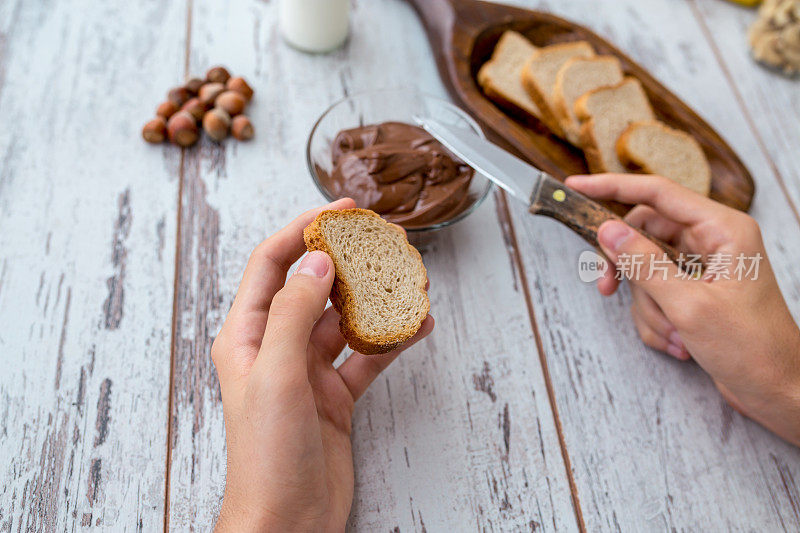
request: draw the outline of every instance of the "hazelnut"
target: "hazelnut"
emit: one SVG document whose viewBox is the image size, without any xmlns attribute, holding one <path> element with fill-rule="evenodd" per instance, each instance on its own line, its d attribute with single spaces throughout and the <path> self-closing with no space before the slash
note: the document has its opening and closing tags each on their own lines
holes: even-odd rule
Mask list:
<svg viewBox="0 0 800 533">
<path fill-rule="evenodd" d="M 226 68 L 221 66 L 217 66 L 212 68 L 207 72 L 206 77 L 206 81 L 211 82 L 226 83 L 229 78 L 230 78 L 230 74 Z"/>
<path fill-rule="evenodd" d="M 232 135 L 238 140 L 246 140 L 251 139 L 254 135 L 254 129 L 249 119 L 244 115 L 239 115 L 233 118 L 231 129 Z"/>
<path fill-rule="evenodd" d="M 205 113 L 202 121 L 203 127 L 208 136 L 217 141 L 221 141 L 227 136 L 229 128 L 231 124 L 231 117 L 223 110 L 219 108 L 215 108 Z"/>
<path fill-rule="evenodd" d="M 199 139 L 199 133 L 196 121 L 190 113 L 182 110 L 173 115 L 167 123 L 167 131 L 170 141 L 180 146 L 187 147 L 193 145 Z"/>
<path fill-rule="evenodd" d="M 207 83 L 202 86 L 199 91 L 198 96 L 202 103 L 208 106 L 214 103 L 215 99 L 226 90 L 224 84 L 216 82 L 218 83 Z"/>
<path fill-rule="evenodd" d="M 164 141 L 167 124 L 165 119 L 161 116 L 158 116 L 145 124 L 142 131 L 142 136 L 147 142 L 154 143 L 160 143 Z"/>
<path fill-rule="evenodd" d="M 184 87 L 176 87 L 171 89 L 168 93 L 168 100 L 172 102 L 179 108 L 188 100 L 191 96 L 188 90 Z"/>
<path fill-rule="evenodd" d="M 191 78 L 185 82 L 184 86 L 191 94 L 195 95 L 199 92 L 200 88 L 205 82 L 199 78 Z"/>
<path fill-rule="evenodd" d="M 240 77 L 231 77 L 226 84 L 226 88 L 240 93 L 244 97 L 246 101 L 249 101 L 252 97 L 254 93 L 253 89 L 249 85 L 244 78 Z"/>
<path fill-rule="evenodd" d="M 173 102 L 169 100 L 163 102 L 157 107 L 156 114 L 159 116 L 164 118 L 165 120 L 170 118 L 173 114 L 179 110 L 179 107 Z"/>
<path fill-rule="evenodd" d="M 195 97 L 187 101 L 181 108 L 181 110 L 189 112 L 195 119 L 196 121 L 200 121 L 205 113 L 207 107 L 199 98 Z"/>
<path fill-rule="evenodd" d="M 215 106 L 225 110 L 229 115 L 234 116 L 239 114 L 244 110 L 246 103 L 245 97 L 237 91 L 229 90 L 220 94 L 215 101 Z"/>
</svg>

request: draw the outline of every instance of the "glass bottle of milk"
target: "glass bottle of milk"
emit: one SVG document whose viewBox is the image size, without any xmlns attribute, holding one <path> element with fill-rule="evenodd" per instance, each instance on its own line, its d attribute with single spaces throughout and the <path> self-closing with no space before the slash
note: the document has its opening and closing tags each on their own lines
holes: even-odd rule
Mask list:
<svg viewBox="0 0 800 533">
<path fill-rule="evenodd" d="M 279 7 L 279 21 L 282 34 L 285 40 L 294 47 L 305 52 L 318 53 L 329 52 L 341 46 L 346 40 L 349 29 L 349 20 L 350 0 L 281 0 Z"/>
</svg>

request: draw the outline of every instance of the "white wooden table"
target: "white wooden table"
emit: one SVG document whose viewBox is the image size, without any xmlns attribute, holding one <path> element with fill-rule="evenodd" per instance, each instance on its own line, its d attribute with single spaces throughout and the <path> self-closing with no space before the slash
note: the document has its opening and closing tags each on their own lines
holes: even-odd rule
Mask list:
<svg viewBox="0 0 800 533">
<path fill-rule="evenodd" d="M 412 86 L 446 97 L 421 26 L 411 8 L 400 0 L 354 1 L 353 34 L 347 47 L 328 56 L 307 56 L 285 46 L 277 32 L 275 0 L 175 1 L 4 0 L 0 10 L 0 531 L 210 529 L 219 508 L 225 472 L 224 432 L 219 389 L 208 351 L 230 304 L 250 249 L 298 213 L 322 202 L 305 169 L 304 144 L 313 121 L 334 100 L 361 89 Z M 675 361 L 643 347 L 628 316 L 629 292 L 606 300 L 577 278 L 576 263 L 584 242 L 554 222 L 532 217 L 497 194 L 470 217 L 421 246 L 430 277 L 435 333 L 396 362 L 357 405 L 354 426 L 356 493 L 349 527 L 359 531 L 579 530 L 795 530 L 800 528 L 800 452 L 729 409 L 698 366 Z M 517 1 L 586 24 L 630 54 L 704 116 L 738 151 L 758 183 L 752 213 L 761 224 L 778 279 L 795 317 L 800 316 L 800 85 L 756 67 L 748 56 L 744 33 L 755 14 L 718 0 Z M 191 150 L 146 145 L 139 137 L 140 127 L 170 86 L 219 62 L 250 79 L 257 92 L 250 110 L 258 134 L 252 143 L 201 143 Z"/>
</svg>

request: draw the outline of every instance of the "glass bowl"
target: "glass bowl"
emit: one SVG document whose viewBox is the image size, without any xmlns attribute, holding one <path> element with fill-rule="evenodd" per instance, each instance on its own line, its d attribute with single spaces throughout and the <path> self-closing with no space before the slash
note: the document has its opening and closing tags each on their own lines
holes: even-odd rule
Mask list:
<svg viewBox="0 0 800 533">
<path fill-rule="evenodd" d="M 334 139 L 341 130 L 389 121 L 394 121 L 415 124 L 414 117 L 419 116 L 431 117 L 442 123 L 472 130 L 483 138 L 483 133 L 477 123 L 466 113 L 447 101 L 410 89 L 393 89 L 362 92 L 346 97 L 330 106 L 319 118 L 310 132 L 306 152 L 308 169 L 318 189 L 329 202 L 338 199 L 322 184 L 317 168 L 329 173 L 332 169 L 331 146 Z M 408 232 L 427 232 L 443 228 L 463 219 L 471 213 L 485 200 L 492 188 L 492 182 L 476 171 L 467 192 L 469 200 L 464 209 L 446 220 L 430 225 L 420 226 L 402 225 Z"/>
</svg>

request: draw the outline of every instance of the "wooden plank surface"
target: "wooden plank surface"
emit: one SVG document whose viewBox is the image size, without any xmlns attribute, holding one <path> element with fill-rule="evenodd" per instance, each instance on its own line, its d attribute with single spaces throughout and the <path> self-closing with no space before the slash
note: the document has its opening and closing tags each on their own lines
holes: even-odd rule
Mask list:
<svg viewBox="0 0 800 533">
<path fill-rule="evenodd" d="M 800 204 L 800 128 L 800 83 L 797 78 L 787 78 L 763 67 L 755 68 L 746 36 L 748 29 L 757 17 L 757 10 L 744 8 L 730 3 L 704 0 L 691 0 L 689 4 L 716 56 L 741 108 L 752 135 L 751 140 L 766 156 L 770 170 L 792 202 L 792 207 L 799 221 L 798 208 Z"/>
<path fill-rule="evenodd" d="M 602 299 L 593 287 L 577 280 L 577 259 L 586 244 L 550 219 L 532 219 L 523 206 L 511 205 L 513 219 L 549 366 L 588 530 L 751 530 L 796 530 L 800 525 L 797 488 L 793 480 L 800 477 L 800 452 L 732 411 L 722 400 L 709 379 L 693 364 L 679 363 L 642 346 L 629 317 L 630 296 L 626 288 L 618 298 Z M 752 212 L 762 226 L 767 246 L 785 295 L 797 317 L 800 306 L 800 281 L 793 266 L 800 260 L 800 250 L 787 244 L 798 241 L 800 230 L 767 159 L 753 139 L 753 135 L 688 3 L 671 0 L 643 2 L 628 0 L 610 3 L 574 0 L 570 2 L 518 2 L 526 6 L 549 10 L 587 25 L 621 47 L 708 119 L 730 142 L 750 168 L 758 185 Z"/>
<path fill-rule="evenodd" d="M 0 214 L 0 437 L 0 531 L 71 531 L 90 527 L 109 531 L 158 530 L 163 524 L 170 325 L 174 262 L 178 150 L 148 146 L 138 138 L 141 126 L 183 64 L 184 3 L 150 1 L 109 5 L 83 1 L 23 2 L 0 2 Z"/>
<path fill-rule="evenodd" d="M 413 86 L 444 97 L 425 36 L 409 6 L 395 0 L 354 3 L 352 37 L 346 48 L 326 56 L 308 56 L 288 48 L 277 33 L 275 1 L 135 3 L 39 2 L 0 2 L 0 118 L 14 127 L 0 128 L 0 363 L 0 458 L 0 531 L 206 529 L 218 511 L 225 472 L 224 432 L 218 386 L 208 354 L 252 247 L 301 211 L 322 202 L 304 167 L 304 141 L 315 119 L 333 100 L 364 89 Z M 552 221 L 535 219 L 497 195 L 461 224 L 417 242 L 429 271 L 436 332 L 393 365 L 358 404 L 354 422 L 356 491 L 350 530 L 576 530 L 584 520 L 587 530 L 795 530 L 800 528 L 800 452 L 730 410 L 696 366 L 667 359 L 641 346 L 628 316 L 629 294 L 606 300 L 577 279 L 576 262 L 584 244 Z M 547 10 L 585 24 L 624 49 L 696 109 L 732 143 L 756 178 L 757 193 L 752 213 L 761 223 L 776 273 L 795 317 L 800 317 L 800 285 L 796 211 L 800 192 L 797 86 L 750 65 L 742 34 L 751 13 L 713 0 L 520 1 L 516 4 Z M 185 62 L 194 74 L 220 62 L 251 80 L 258 93 L 249 111 L 258 132 L 252 143 L 204 141 L 184 154 L 172 146 L 152 147 L 139 141 L 139 127 L 168 87 L 181 80 Z M 537 344 L 542 345 L 557 406 L 551 405 Z M 559 421 L 567 449 L 559 445 Z"/>
<path fill-rule="evenodd" d="M 567 477 L 525 305 L 493 206 L 488 202 L 467 221 L 420 244 L 432 284 L 431 299 L 438 324 L 435 334 L 395 363 L 358 404 L 354 424 L 356 493 L 350 529 L 369 531 L 386 529 L 417 530 L 517 528 L 572 531 L 576 524 Z M 351 92 L 409 84 L 408 72 L 417 72 L 416 86 L 444 96 L 422 29 L 408 5 L 389 1 L 357 3 L 352 20 L 357 29 L 347 47 L 329 56 L 306 56 L 286 46 L 277 32 L 275 4 L 234 1 L 219 5 L 194 3 L 189 70 L 199 72 L 219 61 L 251 80 L 257 92 L 249 110 L 258 133 L 252 143 L 216 145 L 207 141 L 187 153 L 183 181 L 174 403 L 172 427 L 169 522 L 175 529 L 213 522 L 219 505 L 224 477 L 224 431 L 218 387 L 207 353 L 232 299 L 249 252 L 258 243 L 303 210 L 324 202 L 305 169 L 305 140 L 315 120 L 330 103 Z M 401 54 L 396 46 L 406 42 Z"/>
</svg>

